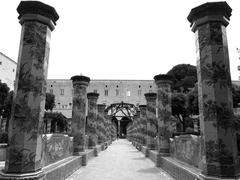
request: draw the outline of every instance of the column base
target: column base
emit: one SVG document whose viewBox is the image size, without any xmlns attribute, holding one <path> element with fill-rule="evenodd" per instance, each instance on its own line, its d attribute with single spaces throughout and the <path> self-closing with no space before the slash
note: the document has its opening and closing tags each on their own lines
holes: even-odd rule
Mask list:
<svg viewBox="0 0 240 180">
<path fill-rule="evenodd" d="M 147 148 L 150 150 L 156 150 L 156 148 L 155 144 L 147 144 Z"/>
<path fill-rule="evenodd" d="M 232 178 L 225 178 L 221 177 L 223 178 L 220 177 L 208 176 L 201 173 L 199 176 L 201 180 L 235 180 L 240 178 L 240 177 Z"/>
<path fill-rule="evenodd" d="M 44 177 L 45 175 L 42 170 L 36 171 L 37 172 L 25 173 L 18 174 L 12 173 L 8 173 L 1 170 L 0 173 L 0 179 L 3 180 L 14 180 L 12 179 L 17 180 L 44 180 Z"/>
</svg>

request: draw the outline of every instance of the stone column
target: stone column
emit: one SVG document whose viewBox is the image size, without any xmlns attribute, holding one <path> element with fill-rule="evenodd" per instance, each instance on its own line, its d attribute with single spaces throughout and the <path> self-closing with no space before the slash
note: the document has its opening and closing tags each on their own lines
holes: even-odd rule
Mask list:
<svg viewBox="0 0 240 180">
<path fill-rule="evenodd" d="M 137 110 L 135 118 L 137 119 L 135 119 L 136 123 L 136 141 L 141 144 L 141 131 L 140 116 L 140 112 L 141 111 Z"/>
<path fill-rule="evenodd" d="M 142 129 L 141 132 L 143 141 L 143 145 L 146 145 L 147 137 L 147 124 L 146 109 L 146 105 L 139 105 L 140 111 L 140 120 L 142 125 Z"/>
<path fill-rule="evenodd" d="M 111 140 L 111 132 L 110 134 L 111 128 L 111 124 L 110 119 L 108 115 L 108 111 L 106 108 L 105 110 L 106 106 L 105 104 L 104 110 L 104 118 L 107 124 L 106 133 L 108 141 L 109 140 Z"/>
<path fill-rule="evenodd" d="M 221 177 L 233 178 L 240 172 L 236 135 L 233 118 L 233 108 L 229 62 L 228 48 L 226 32 L 226 28 L 229 22 L 232 10 L 226 2 L 213 2 L 204 4 L 192 9 L 188 17 L 192 27 L 192 31 L 195 33 L 196 41 L 197 64 L 198 80 L 199 105 L 200 117 L 200 124 L 202 140 L 201 153 L 202 160 L 201 165 L 203 179 L 209 179 L 205 176 L 211 176 L 211 179 L 217 179 Z"/>
<path fill-rule="evenodd" d="M 89 84 L 90 79 L 89 77 L 76 75 L 76 76 L 71 77 L 71 81 L 72 79 L 74 93 L 73 94 L 72 118 L 71 129 L 71 135 L 73 138 L 73 144 L 74 154 L 79 156 L 80 152 L 84 152 L 86 148 L 86 139 L 85 135 L 86 121 L 86 113 L 87 93 L 87 87 Z"/>
<path fill-rule="evenodd" d="M 90 92 L 91 93 L 87 93 L 88 103 L 88 113 L 87 128 L 86 126 L 87 130 L 86 130 L 88 137 L 88 148 L 91 149 L 95 147 L 96 147 L 97 143 L 97 138 L 98 140 L 97 133 L 97 100 L 99 95 L 98 93 Z"/>
<path fill-rule="evenodd" d="M 105 137 L 107 137 L 106 132 L 107 132 L 106 130 L 108 127 L 106 123 L 105 124 L 105 119 L 104 112 L 106 105 L 102 104 L 98 104 L 97 106 L 98 116 L 97 120 L 97 124 L 98 130 L 97 128 L 98 139 L 98 143 L 100 144 L 105 142 L 107 138 Z"/>
<path fill-rule="evenodd" d="M 148 149 L 153 150 L 157 149 L 156 148 L 156 144 L 157 128 L 158 124 L 157 126 L 156 109 L 156 104 L 157 94 L 155 93 L 146 93 L 145 95 L 144 93 L 146 100 L 147 103 L 146 107 L 147 125 L 147 145 Z"/>
<path fill-rule="evenodd" d="M 172 77 L 164 74 L 159 74 L 154 77 L 155 82 L 157 86 L 157 91 L 158 111 L 158 153 L 168 155 L 170 151 L 170 139 L 172 135 L 176 128 L 176 123 L 173 119 L 172 117 L 171 96 L 171 91 Z"/>
<path fill-rule="evenodd" d="M 41 173 L 42 143 L 41 133 L 42 133 L 44 124 L 43 121 L 45 101 L 46 86 L 46 82 L 48 66 L 48 62 L 50 47 L 50 42 L 51 32 L 54 28 L 59 17 L 55 9 L 52 7 L 37 1 L 21 1 L 17 9 L 19 21 L 22 26 L 22 31 L 21 35 L 16 79 L 15 96 L 13 101 L 11 119 L 10 119 L 8 132 L 9 138 L 6 156 L 5 171 L 7 173 L 14 173 L 17 179 L 21 176 L 38 179 Z M 11 179 L 11 175 L 6 175 Z"/>
</svg>

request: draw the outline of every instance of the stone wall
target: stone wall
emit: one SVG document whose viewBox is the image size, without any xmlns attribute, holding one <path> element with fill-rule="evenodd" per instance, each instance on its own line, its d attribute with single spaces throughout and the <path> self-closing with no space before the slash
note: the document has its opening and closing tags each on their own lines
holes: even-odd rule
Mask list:
<svg viewBox="0 0 240 180">
<path fill-rule="evenodd" d="M 73 139 L 67 135 L 63 134 L 47 134 L 43 135 L 43 150 L 42 165 L 43 167 L 56 162 L 65 158 L 72 156 L 73 152 Z"/>
<path fill-rule="evenodd" d="M 201 162 L 200 145 L 200 136 L 193 135 L 187 134 L 189 135 L 180 135 L 170 139 L 170 153 L 171 157 L 175 158 L 179 160 L 187 163 L 196 167 L 199 167 Z"/>
</svg>

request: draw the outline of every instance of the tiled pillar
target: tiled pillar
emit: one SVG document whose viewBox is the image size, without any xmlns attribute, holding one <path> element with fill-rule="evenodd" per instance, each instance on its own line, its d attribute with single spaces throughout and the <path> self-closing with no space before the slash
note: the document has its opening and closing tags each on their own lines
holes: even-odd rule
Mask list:
<svg viewBox="0 0 240 180">
<path fill-rule="evenodd" d="M 42 139 L 41 135 L 44 125 L 43 121 L 45 101 L 46 86 L 46 82 L 48 66 L 48 62 L 50 47 L 50 41 L 51 33 L 59 17 L 54 8 L 38 1 L 21 1 L 17 9 L 19 16 L 19 21 L 22 26 L 22 31 L 21 35 L 17 70 L 15 91 L 15 95 L 12 109 L 13 109 L 10 120 L 8 132 L 9 138 L 6 156 L 5 171 L 7 173 L 13 173 L 17 176 L 20 174 L 30 173 L 28 178 L 34 178 L 38 179 L 41 173 L 42 143 Z"/>
<path fill-rule="evenodd" d="M 162 154 L 168 155 L 170 151 L 170 139 L 172 135 L 176 128 L 176 123 L 173 119 L 172 116 L 171 95 L 171 91 L 172 77 L 168 75 L 162 74 L 154 76 L 154 79 L 157 86 L 157 91 L 158 111 L 158 152 Z"/>
<path fill-rule="evenodd" d="M 73 94 L 73 103 L 72 114 L 71 131 L 71 135 L 73 138 L 73 144 L 74 154 L 78 156 L 80 152 L 84 152 L 86 148 L 86 139 L 85 135 L 86 121 L 86 113 L 87 93 L 87 87 L 89 84 L 90 79 L 89 77 L 76 75 L 76 76 L 71 77 L 71 81 L 72 79 L 74 93 Z"/>
<path fill-rule="evenodd" d="M 106 132 L 107 126 L 105 122 L 104 110 L 105 110 L 106 105 L 102 104 L 98 104 L 97 106 L 98 116 L 97 120 L 97 124 L 98 130 L 97 128 L 98 139 L 98 143 L 100 144 L 105 142 L 106 140 L 106 135 L 107 137 Z"/>
<path fill-rule="evenodd" d="M 192 9 L 188 17 L 192 27 L 192 31 L 195 33 L 196 41 L 197 64 L 198 82 L 199 105 L 200 117 L 201 137 L 202 135 L 201 152 L 202 161 L 201 163 L 202 173 L 205 179 L 209 179 L 205 176 L 212 176 L 214 180 L 220 177 L 234 178 L 240 172 L 236 137 L 236 133 L 234 129 L 233 114 L 233 108 L 229 62 L 228 46 L 227 41 L 226 30 L 231 14 L 231 9 L 226 2 L 213 2 L 204 4 Z"/>
<path fill-rule="evenodd" d="M 155 150 L 156 148 L 156 144 L 157 128 L 158 124 L 157 126 L 156 109 L 156 104 L 157 94 L 155 93 L 145 93 L 146 102 L 147 102 L 146 108 L 147 124 L 147 145 L 148 149 Z"/>
<path fill-rule="evenodd" d="M 135 142 L 137 142 L 137 117 L 136 113 L 133 117 L 133 132 L 132 130 L 133 140 Z"/>
<path fill-rule="evenodd" d="M 105 104 L 104 110 L 104 118 L 107 124 L 106 133 L 108 141 L 109 140 L 111 140 L 111 123 L 110 119 L 108 115 L 108 111 L 106 108 L 105 110 L 106 106 Z"/>
<path fill-rule="evenodd" d="M 86 126 L 87 130 L 86 130 L 88 137 L 88 148 L 91 149 L 95 147 L 96 147 L 97 143 L 97 138 L 98 140 L 97 133 L 97 102 L 99 94 L 98 93 L 90 92 L 91 93 L 87 93 L 88 105 L 88 113 L 87 128 Z"/>
<path fill-rule="evenodd" d="M 147 124 L 146 109 L 146 105 L 139 105 L 140 111 L 140 119 L 142 126 L 141 133 L 142 135 L 143 145 L 146 145 L 147 135 Z"/>
<path fill-rule="evenodd" d="M 141 131 L 140 128 L 141 130 L 140 117 L 140 112 L 141 111 L 137 110 L 136 115 L 136 141 L 139 143 L 141 143 Z"/>
</svg>

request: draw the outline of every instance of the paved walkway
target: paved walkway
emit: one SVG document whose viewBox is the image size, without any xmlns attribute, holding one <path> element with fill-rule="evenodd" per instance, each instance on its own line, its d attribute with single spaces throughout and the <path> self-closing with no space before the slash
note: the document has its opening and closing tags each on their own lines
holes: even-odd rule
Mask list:
<svg viewBox="0 0 240 180">
<path fill-rule="evenodd" d="M 159 168 L 155 167 L 154 163 L 150 160 L 144 157 L 143 153 L 140 152 L 133 147 L 130 142 L 125 139 L 121 139 L 114 142 L 104 151 L 99 154 L 99 156 L 89 161 L 87 167 L 82 167 L 77 171 L 67 178 L 67 180 L 127 180 L 174 180 L 168 174 Z"/>
</svg>

